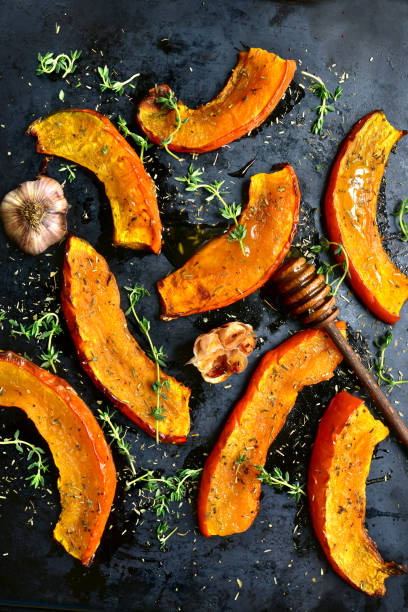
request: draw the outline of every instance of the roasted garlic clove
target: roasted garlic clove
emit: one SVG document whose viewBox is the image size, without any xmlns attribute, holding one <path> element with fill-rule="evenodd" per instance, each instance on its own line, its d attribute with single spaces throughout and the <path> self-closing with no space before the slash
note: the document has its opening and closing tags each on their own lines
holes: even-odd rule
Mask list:
<svg viewBox="0 0 408 612">
<path fill-rule="evenodd" d="M 6 235 L 11 239 L 25 252 L 32 255 L 40 254 L 53 244 L 61 240 L 67 233 L 66 213 L 68 208 L 68 204 L 61 186 L 56 180 L 44 176 L 32 181 L 24 182 L 17 188 L 6 195 L 0 205 L 0 215 L 2 219 Z"/>
<path fill-rule="evenodd" d="M 198 336 L 195 342 L 193 351 L 194 355 L 193 359 L 188 362 L 196 366 L 205 381 L 215 384 L 226 380 L 231 374 L 243 371 L 247 365 L 247 357 L 254 349 L 256 342 L 256 336 L 251 325 L 246 324 L 239 322 L 230 322 L 205 334 Z"/>
</svg>

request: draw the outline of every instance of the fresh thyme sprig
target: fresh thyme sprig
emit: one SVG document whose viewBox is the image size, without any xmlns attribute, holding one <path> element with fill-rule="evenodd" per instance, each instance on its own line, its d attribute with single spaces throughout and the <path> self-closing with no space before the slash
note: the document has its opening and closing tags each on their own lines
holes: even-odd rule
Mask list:
<svg viewBox="0 0 408 612">
<path fill-rule="evenodd" d="M 59 356 L 62 352 L 56 350 L 52 343 L 53 337 L 58 334 L 62 333 L 58 313 L 48 312 L 43 314 L 31 324 L 27 327 L 13 319 L 8 319 L 12 329 L 12 333 L 16 335 L 22 335 L 29 340 L 33 338 L 40 340 L 48 339 L 46 350 L 39 355 L 42 360 L 41 367 L 51 367 L 55 374 L 56 372 L 55 363 L 59 362 Z"/>
<path fill-rule="evenodd" d="M 52 52 L 48 52 L 43 57 L 39 52 L 38 57 L 39 63 L 36 72 L 37 75 L 46 74 L 50 74 L 54 72 L 58 74 L 63 71 L 61 78 L 65 79 L 70 74 L 74 73 L 77 67 L 76 63 L 81 55 L 82 51 L 75 50 L 70 52 L 70 56 L 64 53 L 60 54 L 54 58 Z"/>
<path fill-rule="evenodd" d="M 141 147 L 139 158 L 143 163 L 144 152 L 153 146 L 153 143 L 151 143 L 146 139 L 139 135 L 135 133 L 130 131 L 127 126 L 126 122 L 120 115 L 118 118 L 118 125 L 119 131 L 123 134 L 125 138 L 131 137 L 137 145 Z"/>
<path fill-rule="evenodd" d="M 169 533 L 167 533 L 169 529 L 169 527 L 166 521 L 163 521 L 159 523 L 159 524 L 156 531 L 158 541 L 160 542 L 160 550 L 164 550 L 167 540 L 177 531 L 178 527 L 176 527 Z"/>
<path fill-rule="evenodd" d="M 303 486 L 298 482 L 291 484 L 290 481 L 290 477 L 287 471 L 284 475 L 279 468 L 275 467 L 272 473 L 267 472 L 263 466 L 259 465 L 255 465 L 255 468 L 259 471 L 258 479 L 264 484 L 273 486 L 279 490 L 286 488 L 287 490 L 287 494 L 295 498 L 298 503 L 302 495 L 307 496 Z"/>
<path fill-rule="evenodd" d="M 404 242 L 408 242 L 408 226 L 405 220 L 402 218 L 404 214 L 408 214 L 408 198 L 401 201 L 398 211 L 393 215 L 398 216 L 398 220 L 401 231 L 398 237 Z"/>
<path fill-rule="evenodd" d="M 71 183 L 75 180 L 76 176 L 76 172 L 77 166 L 76 164 L 61 164 L 60 169 L 59 167 L 59 172 L 68 172 L 68 176 L 67 177 L 69 183 Z"/>
<path fill-rule="evenodd" d="M 137 483 L 145 483 L 144 488 L 154 495 L 151 499 L 152 505 L 151 509 L 154 511 L 157 517 L 162 519 L 171 512 L 171 503 L 180 501 L 185 497 L 188 485 L 196 481 L 202 472 L 202 468 L 188 469 L 179 470 L 175 475 L 168 477 L 154 477 L 154 470 L 145 470 L 145 473 L 127 483 L 126 490 Z M 169 527 L 166 521 L 162 520 L 157 529 L 157 537 L 160 543 L 161 551 L 165 546 L 166 541 L 177 531 L 178 527 L 176 527 L 168 534 Z"/>
<path fill-rule="evenodd" d="M 343 255 L 343 261 L 332 265 L 327 262 L 322 262 L 315 272 L 318 274 L 324 274 L 325 278 L 325 282 L 331 286 L 335 285 L 334 290 L 332 287 L 330 294 L 334 296 L 338 293 L 339 288 L 347 276 L 350 276 L 349 271 L 349 261 L 347 253 L 342 244 L 330 241 L 325 238 L 322 238 L 319 244 L 309 248 L 314 253 L 318 253 L 323 251 L 327 252 L 331 246 L 335 246 L 334 255 Z M 336 268 L 341 268 L 343 271 L 341 277 L 330 282 L 330 279 L 333 275 Z"/>
<path fill-rule="evenodd" d="M 342 95 L 342 89 L 339 85 L 333 93 L 328 90 L 321 78 L 305 71 L 300 73 L 313 80 L 311 87 L 313 94 L 321 99 L 321 104 L 313 108 L 312 110 L 316 110 L 318 115 L 317 119 L 313 124 L 311 129 L 312 133 L 321 135 L 322 131 L 324 119 L 328 112 L 334 112 L 335 108 L 326 102 L 330 100 L 337 101 Z"/>
<path fill-rule="evenodd" d="M 235 467 L 236 465 L 235 472 L 235 482 L 238 482 L 238 478 L 239 472 L 242 466 L 247 460 L 247 456 L 246 451 L 244 451 L 239 453 L 237 458 L 234 463 Z"/>
<path fill-rule="evenodd" d="M 384 334 L 374 341 L 375 345 L 380 349 L 380 355 L 374 361 L 374 366 L 377 372 L 377 380 L 378 384 L 384 383 L 388 386 L 388 390 L 391 392 L 394 387 L 403 384 L 408 384 L 408 380 L 403 380 L 401 376 L 398 380 L 395 380 L 391 372 L 391 368 L 386 368 L 384 361 L 385 361 L 385 352 L 387 348 L 391 343 L 393 339 L 393 335 L 391 330 L 387 330 Z"/>
<path fill-rule="evenodd" d="M 116 424 L 111 420 L 115 413 L 110 413 L 108 409 L 105 412 L 98 408 L 98 417 L 102 424 L 102 428 L 106 424 L 109 428 L 109 435 L 116 444 L 119 452 L 121 455 L 125 456 L 128 462 L 132 475 L 136 475 L 135 462 L 135 457 L 131 454 L 130 445 L 125 439 L 126 433 L 121 425 Z"/>
<path fill-rule="evenodd" d="M 180 162 L 184 160 L 179 157 L 167 147 L 171 144 L 175 135 L 180 129 L 182 126 L 188 122 L 189 118 L 182 120 L 181 117 L 177 99 L 172 91 L 168 91 L 165 95 L 159 96 L 159 95 L 155 98 L 155 102 L 161 106 L 162 108 L 175 111 L 175 120 L 174 129 L 168 137 L 163 140 L 160 144 L 166 151 L 169 154 Z"/>
<path fill-rule="evenodd" d="M 238 222 L 238 218 L 242 210 L 241 204 L 234 204 L 228 205 L 223 197 L 226 191 L 220 190 L 225 181 L 216 181 L 210 184 L 205 183 L 201 178 L 203 171 L 194 168 L 193 164 L 190 164 L 187 175 L 183 177 L 176 177 L 176 181 L 185 183 L 185 190 L 191 192 L 203 189 L 210 194 L 206 199 L 207 202 L 217 198 L 221 204 L 219 211 L 224 218 L 230 220 L 234 220 L 235 228 L 229 232 L 229 236 L 228 240 L 232 242 L 238 241 L 243 255 L 246 256 L 244 240 L 247 233 L 246 225 Z"/>
<path fill-rule="evenodd" d="M 137 73 L 133 75 L 128 79 L 122 82 L 116 81 L 111 81 L 109 74 L 109 69 L 106 64 L 104 67 L 98 67 L 98 73 L 102 80 L 100 84 L 101 91 L 110 90 L 116 93 L 120 96 L 124 93 L 124 88 L 127 84 L 134 89 L 134 86 L 131 82 L 141 74 Z"/>
<path fill-rule="evenodd" d="M 27 461 L 34 459 L 28 466 L 28 470 L 35 470 L 35 472 L 27 477 L 26 478 L 30 485 L 37 489 L 40 486 L 44 486 L 44 479 L 43 475 L 48 469 L 47 461 L 43 459 L 42 455 L 46 452 L 41 448 L 34 445 L 26 441 L 20 439 L 19 434 L 19 430 L 17 430 L 14 435 L 14 439 L 5 439 L 0 441 L 0 445 L 14 445 L 20 453 L 24 453 L 23 446 L 26 446 L 29 450 L 27 457 Z"/>
<path fill-rule="evenodd" d="M 162 345 L 158 350 L 154 345 L 149 334 L 150 326 L 150 322 L 144 317 L 140 318 L 137 313 L 135 307 L 141 298 L 150 295 L 148 291 L 141 285 L 135 284 L 134 288 L 128 287 L 124 287 L 128 292 L 128 296 L 130 304 L 129 308 L 125 314 L 128 315 L 131 311 L 135 319 L 138 324 L 141 331 L 146 337 L 148 341 L 150 349 L 147 354 L 152 358 L 156 365 L 156 380 L 150 385 L 156 394 L 156 405 L 151 407 L 150 414 L 156 420 L 156 443 L 159 444 L 159 422 L 166 418 L 166 411 L 161 404 L 162 398 L 168 400 L 164 390 L 169 391 L 170 387 L 170 380 L 161 378 L 160 367 L 166 367 L 165 358 L 168 356 L 164 353 Z"/>
</svg>

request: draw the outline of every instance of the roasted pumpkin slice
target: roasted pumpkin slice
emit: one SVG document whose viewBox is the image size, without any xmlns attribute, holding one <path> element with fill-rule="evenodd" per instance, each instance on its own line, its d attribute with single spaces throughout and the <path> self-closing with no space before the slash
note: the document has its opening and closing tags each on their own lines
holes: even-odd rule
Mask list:
<svg viewBox="0 0 408 612">
<path fill-rule="evenodd" d="M 285 92 L 291 81 L 296 69 L 296 63 L 292 60 L 285 60 L 274 54 L 261 49 L 252 48 L 247 52 L 240 52 L 238 63 L 224 89 L 210 102 L 196 109 L 189 109 L 179 100 L 178 109 L 182 126 L 175 134 L 176 113 L 157 100 L 173 93 L 167 85 L 157 86 L 149 91 L 149 95 L 140 103 L 137 118 L 142 129 L 152 141 L 158 144 L 168 143 L 168 148 L 174 151 L 192 153 L 201 153 L 216 149 L 241 137 L 261 124 L 273 110 Z"/>
<path fill-rule="evenodd" d="M 162 304 L 162 318 L 169 319 L 223 307 L 239 300 L 253 292 L 265 283 L 277 269 L 289 249 L 295 234 L 298 222 L 300 195 L 297 179 L 292 166 L 286 165 L 280 170 L 271 174 L 258 174 L 251 178 L 248 204 L 238 221 L 246 227 L 245 246 L 245 256 L 243 255 L 238 241 L 232 241 L 229 232 L 205 244 L 184 266 L 158 282 L 158 289 Z"/>
<path fill-rule="evenodd" d="M 184 443 L 190 427 L 188 402 L 191 390 L 170 376 L 161 372 L 161 379 L 169 380 L 169 388 L 160 401 L 164 416 L 163 420 L 156 421 L 151 411 L 156 405 L 157 396 L 152 387 L 157 379 L 156 364 L 149 359 L 129 332 L 124 314 L 120 307 L 120 296 L 116 281 L 105 260 L 87 241 L 70 235 L 67 241 L 63 272 L 62 308 L 77 350 L 81 365 L 95 383 L 123 413 L 150 435 L 156 436 L 156 423 L 162 442 Z"/>
<path fill-rule="evenodd" d="M 224 536 L 245 531 L 251 526 L 259 510 L 260 484 L 257 465 L 264 465 L 269 447 L 280 431 L 302 388 L 329 379 L 343 357 L 323 330 L 306 330 L 298 333 L 264 356 L 250 381 L 247 391 L 233 410 L 213 450 L 205 463 L 198 496 L 198 515 L 200 530 L 207 537 L 215 535 Z M 345 335 L 345 324 L 340 322 L 336 324 Z"/>
<path fill-rule="evenodd" d="M 157 254 L 161 249 L 161 225 L 154 185 L 137 154 L 106 117 L 92 110 L 84 109 L 68 109 L 55 112 L 42 119 L 38 119 L 28 128 L 27 133 L 34 135 L 37 139 L 37 152 L 63 157 L 81 165 L 93 172 L 104 185 L 112 210 L 114 229 L 114 245 L 137 249 L 150 249 Z"/>
<path fill-rule="evenodd" d="M 371 596 L 383 596 L 386 591 L 384 581 L 391 575 L 404 573 L 406 569 L 393 562 L 384 562 L 364 526 L 366 502 L 365 488 L 372 455 L 375 446 L 387 436 L 389 431 L 379 420 L 375 420 L 361 400 L 345 392 L 341 392 L 333 398 L 320 423 L 310 463 L 308 479 L 308 492 L 310 509 L 315 532 L 328 559 L 335 571 L 353 586 Z"/>
<path fill-rule="evenodd" d="M 397 269 L 384 250 L 376 221 L 377 199 L 381 181 L 391 148 L 406 132 L 394 129 L 387 120 L 383 112 L 374 111 L 361 119 L 353 128 L 342 144 L 332 169 L 325 199 L 325 211 L 328 232 L 331 240 L 342 244 L 347 254 L 349 261 L 350 282 L 356 293 L 374 315 L 386 322 L 393 324 L 399 319 L 399 311 L 408 297 L 408 278 Z M 337 253 L 337 258 L 341 263 L 343 256 Z"/>
<path fill-rule="evenodd" d="M 89 409 L 65 380 L 37 366 L 16 353 L 0 351 L 0 385 L 1 389 L 0 406 L 16 407 L 24 411 L 47 442 L 59 473 L 58 486 L 60 494 L 62 510 L 54 532 L 55 539 L 74 557 L 81 560 L 84 565 L 90 565 L 101 538 L 112 506 L 116 485 L 116 473 L 110 450 L 99 425 Z"/>
</svg>

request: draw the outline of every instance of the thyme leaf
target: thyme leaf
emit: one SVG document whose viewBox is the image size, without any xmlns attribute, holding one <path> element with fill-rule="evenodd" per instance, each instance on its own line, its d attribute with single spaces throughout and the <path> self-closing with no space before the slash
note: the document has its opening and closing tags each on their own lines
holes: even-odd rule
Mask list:
<svg viewBox="0 0 408 612">
<path fill-rule="evenodd" d="M 150 336 L 150 321 L 144 317 L 140 318 L 136 311 L 135 307 L 142 297 L 151 295 L 142 285 L 135 284 L 133 288 L 125 286 L 129 298 L 130 306 L 125 314 L 127 315 L 132 313 L 141 331 L 146 337 L 150 349 L 148 353 L 155 363 L 156 367 L 156 380 L 151 383 L 151 386 L 156 395 L 156 404 L 150 408 L 149 415 L 155 419 L 156 423 L 156 442 L 158 445 L 160 441 L 159 434 L 159 422 L 166 418 L 166 411 L 161 404 L 162 398 L 167 400 L 167 396 L 162 389 L 170 390 L 170 380 L 161 377 L 160 366 L 167 367 L 164 360 L 166 356 L 162 346 L 158 349 L 154 346 Z"/>
<path fill-rule="evenodd" d="M 60 169 L 59 167 L 59 172 L 68 172 L 68 174 L 67 178 L 69 183 L 71 183 L 75 180 L 76 176 L 77 165 L 73 163 L 74 164 L 61 164 Z"/>
<path fill-rule="evenodd" d="M 183 177 L 176 177 L 177 182 L 185 183 L 185 190 L 191 192 L 203 189 L 210 194 L 205 201 L 211 201 L 216 197 L 221 204 L 219 211 L 222 217 L 229 220 L 233 220 L 235 228 L 230 230 L 228 240 L 232 242 L 236 241 L 239 243 L 242 254 L 246 257 L 244 240 L 247 233 L 246 225 L 239 223 L 238 218 L 242 210 L 241 204 L 232 203 L 231 205 L 227 204 L 223 196 L 228 192 L 221 189 L 225 181 L 217 181 L 209 184 L 204 182 L 201 178 L 203 171 L 194 168 L 193 164 L 190 164 L 187 175 Z"/>
<path fill-rule="evenodd" d="M 317 274 L 323 274 L 325 277 L 325 283 L 332 287 L 330 294 L 334 296 L 337 295 L 339 288 L 347 276 L 350 276 L 349 269 L 349 259 L 347 253 L 342 244 L 330 241 L 323 237 L 318 245 L 315 245 L 309 248 L 314 253 L 327 252 L 331 246 L 335 246 L 334 255 L 343 255 L 343 261 L 332 265 L 325 261 L 320 264 L 316 271 Z M 334 273 L 337 268 L 341 268 L 343 271 L 341 277 L 333 280 L 329 280 L 334 276 Z"/>
<path fill-rule="evenodd" d="M 238 482 L 238 478 L 239 472 L 243 464 L 247 461 L 247 457 L 246 450 L 244 451 L 239 453 L 237 458 L 234 463 L 235 467 L 236 465 L 235 472 L 235 482 Z"/>
<path fill-rule="evenodd" d="M 183 159 L 179 157 L 173 152 L 167 146 L 172 143 L 174 137 L 184 124 L 188 122 L 189 118 L 183 119 L 182 121 L 177 99 L 172 91 L 168 91 L 167 93 L 161 96 L 157 96 L 154 101 L 161 106 L 161 107 L 170 111 L 174 111 L 175 115 L 175 122 L 173 130 L 168 137 L 161 141 L 161 145 L 166 151 L 170 155 L 178 161 L 182 163 Z"/>
<path fill-rule="evenodd" d="M 120 82 L 116 80 L 112 81 L 109 75 L 109 69 L 106 64 L 104 67 L 98 67 L 98 73 L 101 79 L 100 87 L 101 91 L 110 90 L 116 93 L 120 96 L 124 93 L 124 86 L 128 85 L 133 88 L 135 87 L 131 82 L 141 74 L 137 73 L 133 75 L 128 79 L 124 81 Z"/>
<path fill-rule="evenodd" d="M 153 143 L 151 143 L 146 139 L 136 133 L 132 132 L 128 129 L 126 121 L 119 115 L 118 120 L 118 128 L 125 138 L 129 137 L 133 139 L 136 144 L 141 147 L 139 158 L 143 163 L 144 152 L 153 146 Z"/>
<path fill-rule="evenodd" d="M 125 439 L 126 433 L 121 425 L 114 423 L 112 419 L 115 413 L 110 413 L 108 409 L 105 412 L 98 408 L 98 417 L 102 424 L 102 428 L 106 425 L 108 426 L 109 430 L 108 432 L 112 442 L 115 442 L 120 454 L 126 457 L 128 463 L 133 476 L 136 475 L 135 462 L 135 458 L 131 453 L 130 444 Z"/>
<path fill-rule="evenodd" d="M 313 81 L 310 88 L 314 95 L 320 99 L 321 103 L 312 109 L 317 111 L 317 118 L 311 128 L 312 133 L 320 135 L 322 132 L 324 119 L 329 112 L 334 112 L 336 108 L 326 103 L 330 100 L 336 101 L 341 97 L 343 92 L 341 87 L 337 86 L 336 90 L 333 93 L 328 90 L 321 78 L 305 71 L 300 73 L 309 78 Z"/>
<path fill-rule="evenodd" d="M 19 438 L 19 430 L 17 430 L 14 435 L 13 439 L 6 438 L 0 441 L 0 445 L 14 445 L 20 453 L 24 452 L 23 447 L 26 446 L 29 450 L 27 457 L 27 461 L 31 461 L 28 466 L 28 470 L 34 470 L 34 473 L 30 474 L 26 479 L 30 485 L 37 489 L 40 486 L 44 486 L 44 478 L 43 474 L 48 470 L 47 460 L 43 460 L 44 451 L 41 447 L 37 447 L 33 444 Z"/>
<path fill-rule="evenodd" d="M 398 216 L 398 220 L 401 231 L 400 230 L 399 238 L 404 242 L 408 242 L 408 226 L 406 221 L 402 218 L 404 214 L 408 214 L 408 198 L 402 201 L 398 210 L 393 215 Z"/>
<path fill-rule="evenodd" d="M 41 367 L 51 368 L 56 373 L 55 363 L 59 362 L 59 356 L 62 352 L 56 350 L 52 343 L 53 337 L 63 332 L 62 331 L 58 314 L 53 312 L 48 312 L 43 314 L 27 327 L 10 318 L 9 323 L 12 328 L 12 335 L 22 335 L 28 340 L 34 338 L 38 340 L 47 340 L 46 350 L 39 355 L 42 360 Z"/>
<path fill-rule="evenodd" d="M 304 485 L 302 485 L 298 482 L 290 483 L 290 477 L 287 471 L 284 475 L 279 468 L 275 467 L 272 473 L 267 472 L 263 466 L 259 465 L 255 465 L 255 468 L 259 471 L 258 478 L 265 485 L 273 486 L 279 490 L 281 490 L 285 488 L 288 495 L 295 498 L 298 503 L 302 496 L 306 496 L 306 493 L 304 489 Z"/>
<path fill-rule="evenodd" d="M 391 372 L 391 368 L 387 368 L 385 365 L 385 352 L 387 348 L 391 343 L 393 339 L 393 335 L 391 330 L 388 330 L 381 336 L 374 341 L 374 344 L 380 349 L 379 356 L 374 359 L 374 364 L 377 374 L 377 381 L 379 385 L 384 382 L 387 386 L 390 393 L 396 385 L 408 384 L 408 380 L 403 380 L 401 374 L 399 379 L 395 380 Z"/>
<path fill-rule="evenodd" d="M 48 52 L 43 56 L 39 53 L 37 58 L 39 63 L 36 72 L 37 75 L 50 74 L 54 72 L 59 75 L 62 71 L 61 79 L 65 79 L 70 74 L 74 73 L 77 67 L 76 63 L 81 55 L 82 51 L 75 50 L 70 52 L 70 55 L 64 53 L 57 55 L 54 59 L 54 55 L 52 52 Z"/>
<path fill-rule="evenodd" d="M 150 498 L 151 510 L 155 513 L 158 518 L 163 519 L 172 512 L 172 503 L 179 502 L 185 497 L 188 486 L 197 481 L 202 471 L 202 468 L 195 469 L 184 469 L 169 477 L 162 476 L 156 477 L 153 470 L 144 470 L 144 474 L 126 483 L 126 490 L 137 483 L 143 483 L 143 488 L 150 493 Z M 177 531 L 178 527 L 176 527 L 168 534 L 169 528 L 167 521 L 162 520 L 159 525 L 156 532 L 160 545 L 160 549 L 163 550 L 168 539 Z"/>
</svg>

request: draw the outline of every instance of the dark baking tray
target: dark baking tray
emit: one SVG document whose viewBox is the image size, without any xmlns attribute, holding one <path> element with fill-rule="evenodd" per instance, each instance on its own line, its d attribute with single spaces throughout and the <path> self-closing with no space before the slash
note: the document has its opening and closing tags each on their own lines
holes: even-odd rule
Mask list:
<svg viewBox="0 0 408 612">
<path fill-rule="evenodd" d="M 403 0 L 346 2 L 201 1 L 123 1 L 108 4 L 86 0 L 38 2 L 1 2 L 0 87 L 0 195 L 36 175 L 41 164 L 32 139 L 23 135 L 32 119 L 63 106 L 96 107 L 105 115 L 121 115 L 134 125 L 135 103 L 155 83 L 168 82 L 185 102 L 193 106 L 208 100 L 219 91 L 236 62 L 236 52 L 246 46 L 258 46 L 301 61 L 302 67 L 320 75 L 332 89 L 345 72 L 344 96 L 336 105 L 338 112 L 327 117 L 324 139 L 309 133 L 316 99 L 308 91 L 302 99 L 299 68 L 291 92 L 273 115 L 280 123 L 270 120 L 252 134 L 218 151 L 202 155 L 196 163 L 205 166 L 211 179 L 227 176 L 232 199 L 246 202 L 250 173 L 269 171 L 274 164 L 287 161 L 296 169 L 302 193 L 301 223 L 294 244 L 316 241 L 321 231 L 320 206 L 326 178 L 339 143 L 357 119 L 375 108 L 383 108 L 393 125 L 406 129 L 408 4 Z M 197 530 L 194 496 L 181 507 L 180 530 L 185 536 L 174 535 L 162 553 L 155 538 L 156 517 L 147 511 L 139 525 L 132 505 L 140 503 L 137 490 L 126 494 L 121 483 L 108 526 L 92 567 L 87 570 L 66 554 L 50 535 L 59 513 L 55 467 L 46 476 L 46 490 L 34 490 L 25 485 L 26 461 L 13 450 L 0 454 L 0 602 L 6 608 L 57 607 L 61 609 L 146 610 L 339 610 L 402 610 L 408 608 L 408 578 L 389 579 L 387 596 L 381 601 L 372 600 L 348 586 L 331 569 L 314 537 L 307 510 L 273 489 L 264 488 L 259 516 L 247 533 L 226 538 L 204 539 Z M 101 185 L 88 173 L 79 169 L 75 182 L 66 185 L 70 231 L 89 240 L 107 259 L 120 285 L 141 281 L 153 294 L 139 306 L 152 321 L 152 338 L 165 345 L 169 358 L 169 370 L 192 388 L 192 435 L 183 447 L 155 444 L 121 415 L 117 420 L 130 428 L 128 436 L 140 468 L 154 466 L 169 473 L 180 467 L 202 465 L 236 400 L 240 397 L 260 357 L 300 327 L 266 307 L 258 292 L 224 310 L 165 323 L 159 320 L 155 281 L 172 270 L 174 236 L 197 220 L 199 202 L 186 202 L 190 194 L 178 194 L 174 177 L 186 171 L 188 156 L 182 166 L 157 149 L 148 168 L 157 182 L 167 248 L 159 257 L 111 247 L 112 227 L 110 208 Z M 385 559 L 407 560 L 407 456 L 392 436 L 379 445 L 372 463 L 367 491 L 367 526 Z M 7 242 L 0 229 L 0 307 L 9 310 L 9 317 L 21 319 L 58 306 L 63 244 L 36 258 L 27 257 Z M 187 362 L 197 333 L 236 317 L 254 325 L 260 339 L 246 373 L 230 378 L 227 385 L 207 386 Z M 359 393 L 356 379 L 340 366 L 333 380 L 302 392 L 280 436 L 272 446 L 267 465 L 286 468 L 293 478 L 305 479 L 310 450 L 320 416 L 336 389 L 347 388 Z M 405 271 L 408 246 L 399 240 L 393 210 L 406 193 L 407 143 L 402 139 L 389 164 L 382 190 L 379 220 L 387 251 Z M 367 364 L 372 363 L 373 341 L 388 327 L 371 316 L 346 286 L 339 301 L 341 316 L 348 322 L 350 339 Z M 74 50 L 84 50 L 77 75 L 83 84 L 78 90 L 52 78 L 35 76 L 37 52 Z M 56 343 L 65 354 L 59 369 L 93 410 L 108 403 L 79 367 L 67 329 Z M 140 71 L 135 88 L 117 100 L 99 91 L 95 68 L 106 63 L 123 78 Z M 394 328 L 395 345 L 387 351 L 387 364 L 407 374 L 407 308 Z M 45 445 L 20 411 L 0 409 L 0 436 L 11 436 L 18 427 L 23 437 Z M 21 338 L 11 338 L 6 323 L 1 331 L 1 348 L 25 352 L 36 360 L 37 347 Z M 406 391 L 396 388 L 389 397 L 405 416 Z M 246 177 L 232 179 L 226 174 L 238 169 L 256 155 L 256 160 Z M 200 218 L 210 224 L 219 221 L 214 204 L 203 207 Z M 61 179 L 58 159 L 49 164 L 49 174 Z M 123 459 L 114 451 L 117 468 L 123 470 Z M 65 103 L 58 100 L 59 89 L 65 90 Z M 132 322 L 131 331 L 143 342 Z"/>
</svg>

